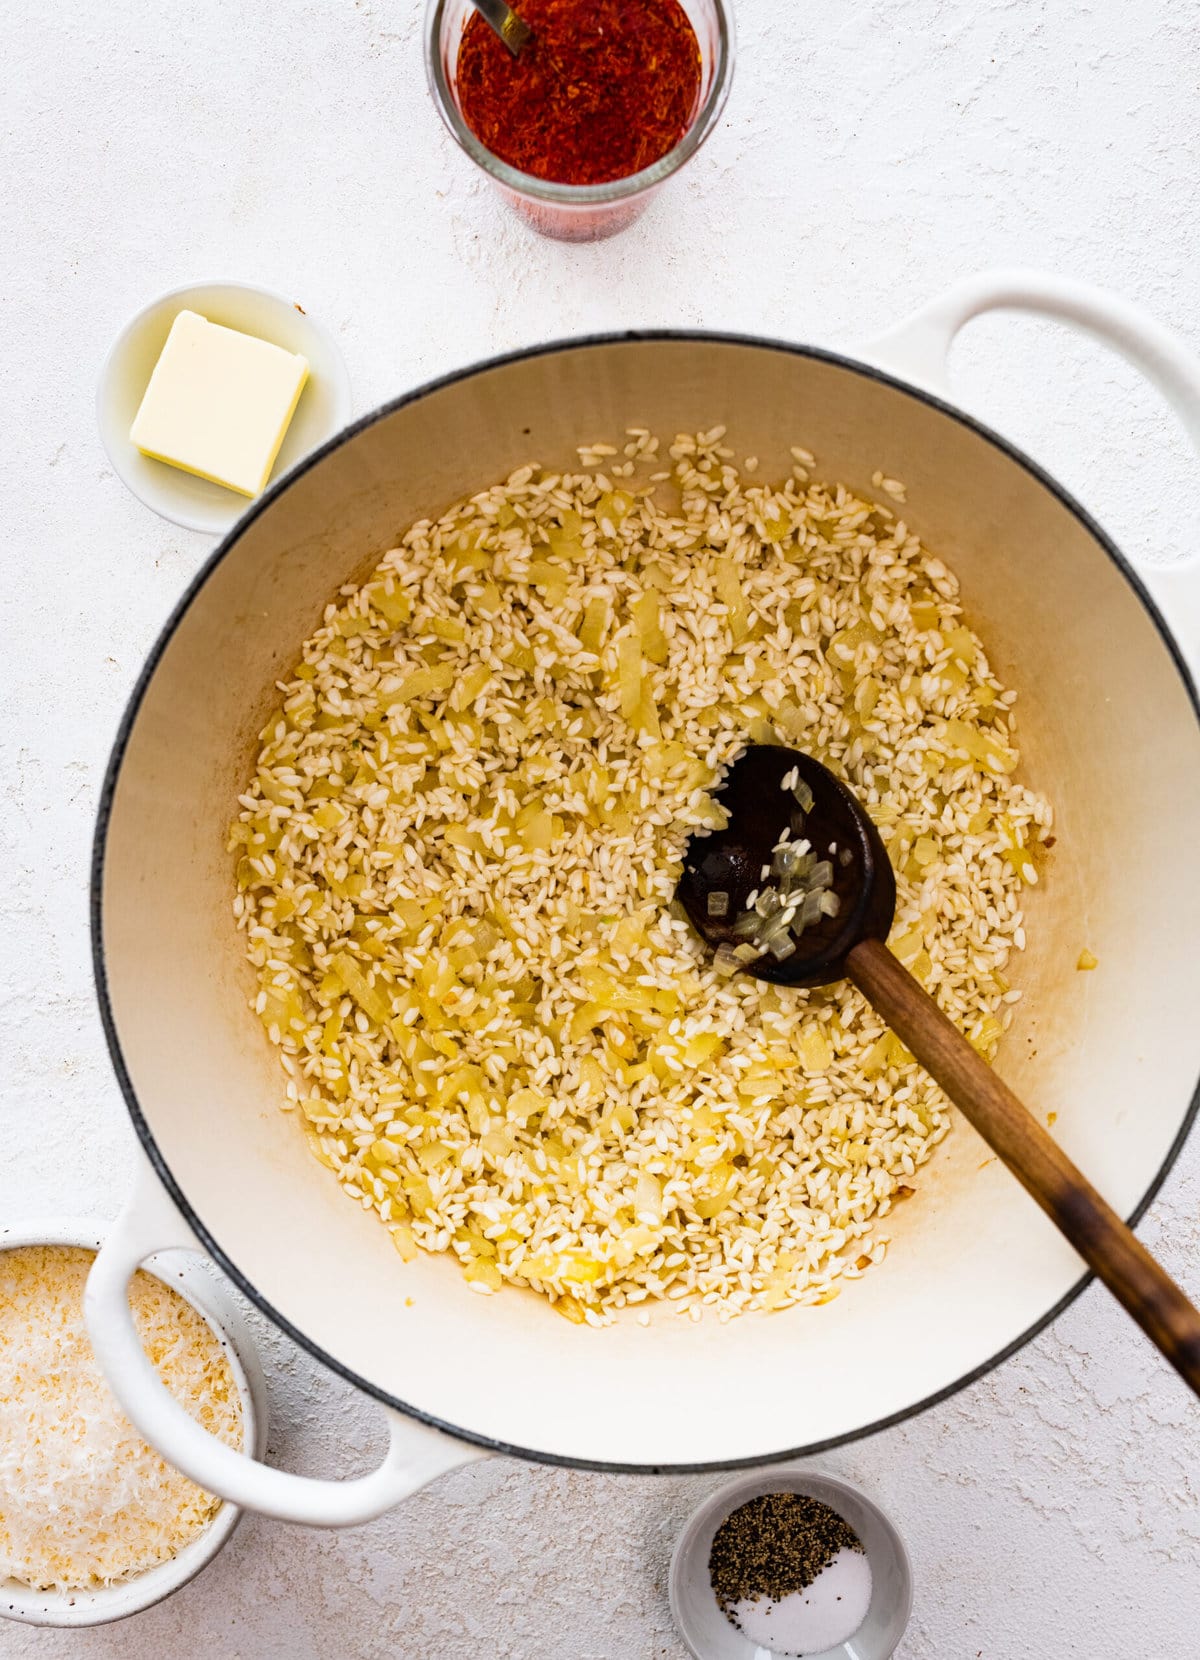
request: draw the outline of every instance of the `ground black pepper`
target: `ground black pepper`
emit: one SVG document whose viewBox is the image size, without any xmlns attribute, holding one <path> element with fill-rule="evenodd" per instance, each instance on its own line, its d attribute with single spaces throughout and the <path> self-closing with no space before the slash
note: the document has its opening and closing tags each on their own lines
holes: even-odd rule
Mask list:
<svg viewBox="0 0 1200 1660">
<path fill-rule="evenodd" d="M 723 1612 L 737 1625 L 734 1608 L 740 1600 L 764 1598 L 774 1601 L 807 1588 L 843 1549 L 863 1552 L 862 1542 L 844 1519 L 828 1505 L 801 1493 L 782 1491 L 756 1497 L 732 1512 L 716 1531 L 710 1553 L 709 1570 L 714 1594 Z"/>
</svg>

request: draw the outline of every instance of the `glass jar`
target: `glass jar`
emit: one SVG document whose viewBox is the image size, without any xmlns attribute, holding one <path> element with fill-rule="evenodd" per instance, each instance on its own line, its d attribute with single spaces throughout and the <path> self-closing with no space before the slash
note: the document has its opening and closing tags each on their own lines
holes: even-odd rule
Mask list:
<svg viewBox="0 0 1200 1660">
<path fill-rule="evenodd" d="M 576 186 L 544 180 L 511 167 L 484 146 L 463 119 L 456 91 L 456 69 L 460 39 L 473 10 L 470 0 L 427 0 L 425 27 L 426 66 L 431 93 L 444 122 L 459 145 L 494 182 L 512 208 L 539 233 L 562 240 L 589 241 L 617 234 L 640 216 L 654 194 L 691 159 L 716 125 L 728 95 L 733 69 L 735 44 L 732 15 L 723 0 L 679 0 L 697 36 L 701 58 L 701 81 L 697 111 L 680 141 L 654 164 L 634 174 L 602 184 Z"/>
</svg>

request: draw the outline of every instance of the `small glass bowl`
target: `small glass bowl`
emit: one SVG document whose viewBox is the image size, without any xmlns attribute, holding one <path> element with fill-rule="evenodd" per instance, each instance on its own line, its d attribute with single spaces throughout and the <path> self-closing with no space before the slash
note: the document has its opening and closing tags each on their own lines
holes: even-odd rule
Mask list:
<svg viewBox="0 0 1200 1660">
<path fill-rule="evenodd" d="M 538 233 L 560 240 L 591 241 L 614 235 L 635 221 L 664 182 L 678 172 L 699 149 L 717 123 L 727 99 L 734 67 L 735 39 L 732 15 L 724 0 L 679 0 L 695 30 L 701 54 L 701 81 L 698 111 L 678 144 L 653 165 L 627 177 L 596 185 L 578 186 L 547 181 L 509 166 L 484 146 L 465 122 L 457 99 L 455 75 L 461 33 L 474 10 L 469 0 L 427 0 L 425 27 L 426 66 L 431 94 L 444 122 L 460 146 L 493 181 L 512 208 Z"/>
<path fill-rule="evenodd" d="M 826 1504 L 843 1517 L 859 1537 L 867 1553 L 872 1573 L 871 1601 L 864 1622 L 849 1639 L 809 1660 L 890 1660 L 907 1626 L 912 1604 L 911 1570 L 905 1547 L 892 1523 L 863 1491 L 810 1468 L 784 1467 L 747 1472 L 711 1495 L 687 1521 L 675 1546 L 669 1573 L 669 1601 L 676 1626 L 694 1660 L 769 1660 L 768 1653 L 737 1630 L 723 1613 L 712 1590 L 708 1565 L 714 1534 L 728 1516 L 746 1502 L 768 1493 L 797 1492 Z"/>
</svg>

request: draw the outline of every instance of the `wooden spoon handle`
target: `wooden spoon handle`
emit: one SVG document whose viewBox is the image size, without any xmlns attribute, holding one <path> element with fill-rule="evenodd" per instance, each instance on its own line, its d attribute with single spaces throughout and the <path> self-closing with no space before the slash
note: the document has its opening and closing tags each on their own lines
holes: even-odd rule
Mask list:
<svg viewBox="0 0 1200 1660">
<path fill-rule="evenodd" d="M 848 976 L 879 1012 L 1115 1296 L 1196 1394 L 1200 1395 L 1200 1313 L 1025 1106 L 980 1057 L 913 976 L 880 941 L 868 938 L 855 947 L 846 959 Z"/>
</svg>

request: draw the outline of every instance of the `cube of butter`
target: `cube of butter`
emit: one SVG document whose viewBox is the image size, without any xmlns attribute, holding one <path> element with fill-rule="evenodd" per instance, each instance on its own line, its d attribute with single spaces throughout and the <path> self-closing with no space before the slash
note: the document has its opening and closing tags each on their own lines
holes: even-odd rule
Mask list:
<svg viewBox="0 0 1200 1660">
<path fill-rule="evenodd" d="M 131 441 L 142 453 L 249 496 L 257 496 L 266 484 L 309 374 L 306 358 L 247 334 L 214 323 L 185 309 L 176 316 L 130 430 Z"/>
</svg>

